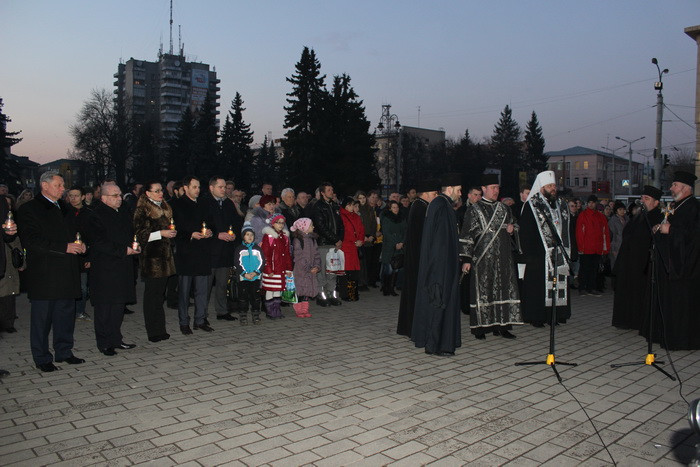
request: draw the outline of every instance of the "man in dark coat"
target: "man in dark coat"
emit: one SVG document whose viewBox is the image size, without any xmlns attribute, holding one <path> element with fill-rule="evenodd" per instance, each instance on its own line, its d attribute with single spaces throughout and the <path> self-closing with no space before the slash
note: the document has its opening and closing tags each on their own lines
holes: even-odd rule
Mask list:
<svg viewBox="0 0 700 467">
<path fill-rule="evenodd" d="M 198 200 L 200 192 L 200 181 L 196 177 L 188 176 L 183 181 L 185 195 L 173 203 L 174 219 L 178 232 L 176 239 L 175 264 L 178 275 L 178 313 L 181 332 L 185 335 L 192 334 L 188 312 L 190 292 L 194 285 L 194 328 L 209 332 L 214 331 L 206 321 L 208 277 L 211 273 L 211 244 L 210 239 L 213 234 L 210 226 L 213 224 L 206 201 Z"/>
<path fill-rule="evenodd" d="M 14 221 L 8 225 L 6 223 L 9 211 L 6 195 L 0 195 L 0 219 L 2 222 L 2 230 L 0 233 L 1 238 L 0 241 L 0 279 L 4 277 L 6 270 L 6 260 L 5 243 L 10 243 L 16 238 L 17 232 L 17 225 Z M 9 375 L 8 371 L 0 368 L 0 377 Z"/>
<path fill-rule="evenodd" d="M 572 241 L 570 224 L 570 213 L 567 203 L 558 198 L 554 174 L 551 170 L 539 173 L 523 207 L 519 224 L 522 253 L 519 267 L 525 269 L 521 290 L 521 302 L 524 321 L 536 327 L 543 327 L 545 323 L 551 323 L 553 278 L 557 275 L 555 307 L 557 323 L 564 323 L 571 317 L 570 292 L 568 287 L 569 267 L 561 249 L 557 247 L 557 239 L 561 240 L 565 252 L 570 258 Z"/>
<path fill-rule="evenodd" d="M 68 201 L 65 212 L 65 218 L 67 222 L 72 230 L 85 236 L 87 226 L 93 208 L 85 204 L 85 193 L 83 188 L 78 186 L 73 186 L 68 191 L 66 197 Z M 81 298 L 76 301 L 76 319 L 90 320 L 89 315 L 85 312 L 87 302 L 88 292 L 88 268 L 90 264 L 88 255 L 85 255 L 80 258 L 81 294 Z M 92 206 L 97 206 L 102 203 L 96 203 Z"/>
<path fill-rule="evenodd" d="M 622 235 L 622 243 L 613 270 L 616 280 L 612 321 L 612 325 L 621 329 L 632 329 L 639 330 L 643 319 L 648 316 L 650 295 L 650 250 L 652 243 L 651 227 L 661 222 L 664 218 L 659 206 L 662 191 L 652 186 L 645 186 L 641 198 L 643 210 L 640 214 L 633 217 L 624 228 Z"/>
<path fill-rule="evenodd" d="M 326 256 L 331 249 L 341 249 L 344 233 L 344 226 L 340 216 L 340 208 L 334 200 L 334 188 L 330 183 L 325 182 L 320 185 L 321 198 L 313 205 L 311 218 L 313 222 L 315 231 L 318 235 L 318 247 L 321 260 L 321 270 L 317 275 L 319 287 L 319 294 L 316 301 L 319 306 L 342 305 L 336 290 L 337 275 L 326 271 Z"/>
<path fill-rule="evenodd" d="M 90 248 L 90 261 L 89 276 L 91 287 L 90 298 L 94 308 L 94 324 L 97 347 L 106 356 L 116 356 L 116 349 L 131 349 L 136 345 L 124 343 L 121 331 L 125 305 L 136 301 L 132 256 L 139 254 L 141 248 L 133 249 L 134 237 L 131 216 L 127 209 L 121 208 L 123 202 L 121 191 L 117 185 L 106 185 L 102 192 L 102 202 L 92 211 L 86 230 L 86 240 Z"/>
<path fill-rule="evenodd" d="M 213 176 L 209 182 L 209 193 L 201 198 L 208 204 L 212 222 L 213 238 L 209 241 L 211 245 L 211 273 L 209 277 L 208 289 L 209 297 L 213 293 L 215 309 L 217 320 L 233 321 L 237 319 L 229 311 L 227 301 L 227 283 L 230 270 L 234 265 L 234 252 L 237 242 L 235 233 L 241 230 L 243 223 L 243 218 L 239 216 L 232 201 L 225 196 L 226 182 L 222 177 Z"/>
<path fill-rule="evenodd" d="M 65 221 L 60 200 L 65 190 L 63 178 L 57 172 L 45 172 L 40 178 L 41 194 L 21 206 L 18 213 L 18 225 L 21 242 L 27 252 L 27 268 L 25 277 L 27 285 L 28 297 L 31 302 L 30 340 L 33 359 L 40 371 L 49 372 L 60 369 L 53 364 L 54 357 L 49 350 L 48 335 L 53 330 L 53 346 L 55 353 L 55 361 L 76 364 L 84 363 L 84 360 L 73 355 L 75 316 L 75 299 L 81 296 L 78 255 L 86 253 L 85 243 L 75 243 L 75 234 Z"/>
<path fill-rule="evenodd" d="M 697 177 L 691 173 L 679 171 L 674 174 L 670 191 L 674 200 L 666 211 L 667 224 L 663 222 L 653 227 L 660 263 L 658 267 L 659 301 L 661 307 L 654 318 L 652 334 L 653 340 L 669 350 L 689 350 L 700 349 L 700 314 L 697 307 L 700 302 L 700 227 L 700 203 L 693 195 L 693 187 Z M 643 335 L 648 335 L 648 323 L 643 323 L 642 331 Z"/>
<path fill-rule="evenodd" d="M 452 173 L 444 175 L 441 184 L 441 193 L 428 205 L 421 243 L 421 251 L 416 292 L 416 299 L 411 338 L 417 348 L 425 348 L 425 353 L 443 356 L 454 355 L 455 349 L 461 346 L 460 300 L 458 284 L 460 276 L 459 272 L 457 219 L 452 205 L 461 195 L 461 175 Z"/>
<path fill-rule="evenodd" d="M 412 203 L 408 213 L 407 228 L 404 245 L 404 285 L 401 291 L 401 295 L 397 329 L 397 334 L 410 337 L 412 328 L 415 304 L 421 246 L 426 213 L 430 202 L 437 197 L 437 188 L 438 182 L 434 180 L 428 180 L 417 184 L 418 197 Z"/>
</svg>

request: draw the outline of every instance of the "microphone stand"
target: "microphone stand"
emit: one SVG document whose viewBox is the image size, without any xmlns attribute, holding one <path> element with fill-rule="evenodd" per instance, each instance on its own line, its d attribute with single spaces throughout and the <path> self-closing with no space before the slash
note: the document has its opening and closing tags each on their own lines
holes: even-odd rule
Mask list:
<svg viewBox="0 0 700 467">
<path fill-rule="evenodd" d="M 653 323 L 654 313 L 655 293 L 658 287 L 657 280 L 658 271 L 656 265 L 656 251 L 657 253 L 656 242 L 646 208 L 642 208 L 646 224 L 651 234 L 650 257 L 650 284 L 651 288 L 649 298 L 648 317 L 649 326 L 647 338 L 647 354 L 645 360 L 640 362 L 635 362 L 611 364 L 611 368 L 618 368 L 627 366 L 648 365 L 655 368 L 673 381 L 677 379 L 659 366 L 665 362 L 656 360 L 656 355 L 653 351 L 652 333 L 654 328 Z M 656 297 L 657 301 L 660 298 Z"/>
<path fill-rule="evenodd" d="M 556 305 L 558 278 L 559 274 L 557 265 L 558 261 L 558 252 L 560 249 L 566 263 L 569 268 L 571 267 L 571 261 L 563 245 L 563 243 L 552 221 L 545 213 L 541 213 L 551 232 L 555 241 L 553 269 L 553 274 L 551 292 L 551 298 L 552 302 L 551 309 L 550 334 L 549 345 L 549 353 L 544 361 L 520 362 L 515 363 L 515 366 L 525 366 L 543 364 L 550 365 L 560 383 L 563 381 L 556 367 L 556 364 L 571 366 L 577 366 L 577 363 L 557 362 L 555 356 L 555 340 L 556 314 Z"/>
</svg>

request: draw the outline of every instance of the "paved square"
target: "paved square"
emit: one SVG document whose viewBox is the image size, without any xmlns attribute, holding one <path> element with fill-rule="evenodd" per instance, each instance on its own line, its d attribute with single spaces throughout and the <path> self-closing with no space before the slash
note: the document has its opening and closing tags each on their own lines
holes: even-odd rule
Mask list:
<svg viewBox="0 0 700 467">
<path fill-rule="evenodd" d="M 0 384 L 0 465 L 93 464 L 128 465 L 151 462 L 157 465 L 196 465 L 424 465 L 608 465 L 613 464 L 583 412 L 546 365 L 515 367 L 514 362 L 544 360 L 548 352 L 549 328 L 515 327 L 515 341 L 489 336 L 484 342 L 473 339 L 463 318 L 463 347 L 451 358 L 429 356 L 395 333 L 398 297 L 384 297 L 376 290 L 361 294 L 361 301 L 330 308 L 312 306 L 310 319 L 296 319 L 290 307 L 285 309 L 286 319 L 254 326 L 210 319 L 215 332 L 180 335 L 175 310 L 167 310 L 171 340 L 154 344 L 147 341 L 139 304 L 131 307 L 138 313 L 126 316 L 122 330 L 126 340 L 139 346 L 109 358 L 96 351 L 92 322 L 77 321 L 75 354 L 88 360 L 80 366 L 60 364 L 62 371 L 43 374 L 33 366 L 29 345 L 29 304 L 25 295 L 18 298 L 17 334 L 2 334 L 0 341 L 0 367 L 12 372 Z M 686 419 L 687 405 L 679 398 L 678 385 L 649 366 L 610 369 L 610 363 L 644 360 L 647 343 L 635 333 L 610 327 L 612 293 L 600 297 L 574 296 L 570 323 L 557 327 L 556 360 L 579 363 L 577 367 L 558 366 L 566 386 L 583 403 L 618 465 L 679 465 L 678 456 L 688 458 L 700 440 L 691 435 Z M 700 397 L 700 352 L 672 352 L 673 361 L 684 383 L 683 390 L 688 401 Z M 665 369 L 672 371 L 664 351 L 656 349 Z"/>
</svg>

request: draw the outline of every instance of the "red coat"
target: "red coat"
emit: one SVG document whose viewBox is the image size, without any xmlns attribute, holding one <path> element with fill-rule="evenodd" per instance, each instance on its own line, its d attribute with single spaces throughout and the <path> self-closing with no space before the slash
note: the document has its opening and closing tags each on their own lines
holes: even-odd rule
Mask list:
<svg viewBox="0 0 700 467">
<path fill-rule="evenodd" d="M 594 254 L 599 255 L 608 254 L 610 247 L 610 232 L 606 217 L 600 212 L 594 209 L 584 209 L 578 216 L 576 226 L 576 239 L 579 253 L 584 254 Z"/>
<path fill-rule="evenodd" d="M 351 271 L 360 269 L 360 264 L 357 247 L 355 241 L 364 241 L 365 232 L 361 217 L 357 213 L 352 213 L 343 208 L 340 210 L 344 228 L 344 235 L 341 249 L 345 256 L 345 270 Z"/>
<path fill-rule="evenodd" d="M 285 272 L 294 270 L 291 257 L 289 237 L 283 233 L 280 234 L 270 227 L 263 228 L 263 238 L 260 244 L 265 260 L 265 265 L 263 270 L 262 289 L 269 291 L 283 291 L 285 288 Z"/>
</svg>

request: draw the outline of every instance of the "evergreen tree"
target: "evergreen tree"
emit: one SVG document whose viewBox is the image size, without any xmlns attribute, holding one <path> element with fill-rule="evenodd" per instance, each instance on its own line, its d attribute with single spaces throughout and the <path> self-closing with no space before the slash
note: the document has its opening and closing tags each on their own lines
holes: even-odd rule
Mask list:
<svg viewBox="0 0 700 467">
<path fill-rule="evenodd" d="M 133 163 L 131 170 L 131 179 L 142 182 L 154 179 L 161 179 L 164 173 L 161 173 L 160 146 L 160 138 L 157 127 L 153 122 L 146 121 L 134 127 L 134 139 L 135 137 Z"/>
<path fill-rule="evenodd" d="M 190 162 L 196 159 L 195 146 L 195 120 L 193 115 L 189 106 L 185 110 L 176 130 L 175 137 L 171 143 L 168 151 L 167 172 L 167 178 L 173 180 L 181 180 L 195 169 Z"/>
<path fill-rule="evenodd" d="M 11 152 L 11 147 L 20 142 L 22 138 L 17 137 L 22 131 L 11 132 L 7 131 L 7 124 L 12 121 L 7 115 L 3 113 L 2 109 L 4 105 L 2 98 L 0 98 L 0 182 L 7 184 L 11 191 L 15 192 L 19 187 L 20 180 L 19 167 L 12 159 L 8 157 Z M 15 185 L 13 190 L 12 184 Z"/>
<path fill-rule="evenodd" d="M 450 165 L 450 171 L 461 173 L 463 178 L 463 194 L 472 186 L 480 185 L 481 181 L 481 175 L 488 164 L 487 153 L 483 150 L 483 146 L 472 141 L 468 130 L 465 130 L 464 136 L 457 142 L 449 142 L 447 150 L 448 158 Z"/>
<path fill-rule="evenodd" d="M 321 156 L 317 161 L 320 177 L 331 181 L 339 193 L 350 194 L 360 188 L 369 189 L 377 186 L 380 181 L 376 170 L 375 143 L 374 136 L 369 133 L 370 122 L 366 119 L 365 110 L 362 102 L 350 84 L 351 78 L 347 75 L 334 76 L 332 90 L 324 96 L 324 104 L 321 111 L 322 118 L 318 125 L 317 140 L 317 154 Z M 316 183 L 323 181 L 319 178 Z"/>
<path fill-rule="evenodd" d="M 285 79 L 294 87 L 288 95 L 284 126 L 286 130 L 284 143 L 285 155 L 282 161 L 282 169 L 283 177 L 291 186 L 307 190 L 325 178 L 318 165 L 322 158 L 315 145 L 320 119 L 320 110 L 326 94 L 324 82 L 326 76 L 320 74 L 321 65 L 312 49 L 304 47 L 300 60 L 295 64 L 295 74 Z"/>
<path fill-rule="evenodd" d="M 253 142 L 253 133 L 250 129 L 250 125 L 244 122 L 242 114 L 244 110 L 242 97 L 237 91 L 233 100 L 222 130 L 220 149 L 221 173 L 227 177 L 232 177 L 238 187 L 244 189 L 250 189 L 252 182 L 252 176 L 254 160 L 250 146 Z"/>
<path fill-rule="evenodd" d="M 521 130 L 518 124 L 512 117 L 512 112 L 509 106 L 506 105 L 499 120 L 495 126 L 493 135 L 491 139 L 491 148 L 494 152 L 501 169 L 501 193 L 505 196 L 514 196 L 518 193 L 519 179 L 518 171 L 521 167 L 522 155 L 520 138 L 521 134 Z"/>
<path fill-rule="evenodd" d="M 218 128 L 216 124 L 216 111 L 211 93 L 207 92 L 205 99 L 201 107 L 198 109 L 195 127 L 195 136 L 194 140 L 195 158 L 191 160 L 190 168 L 190 173 L 198 176 L 207 181 L 212 176 L 218 172 L 219 168 L 219 162 Z"/>
<path fill-rule="evenodd" d="M 531 177 L 542 171 L 547 170 L 548 164 L 547 165 L 548 157 L 544 155 L 545 140 L 543 136 L 542 129 L 538 121 L 536 113 L 533 111 L 530 119 L 527 124 L 525 134 L 525 167 L 530 173 Z"/>
<path fill-rule="evenodd" d="M 261 188 L 263 183 L 270 183 L 274 186 L 278 184 L 278 163 L 273 140 L 271 142 L 266 135 L 259 151 L 256 160 L 254 168 L 254 174 L 253 178 L 254 184 L 257 188 Z"/>
</svg>

